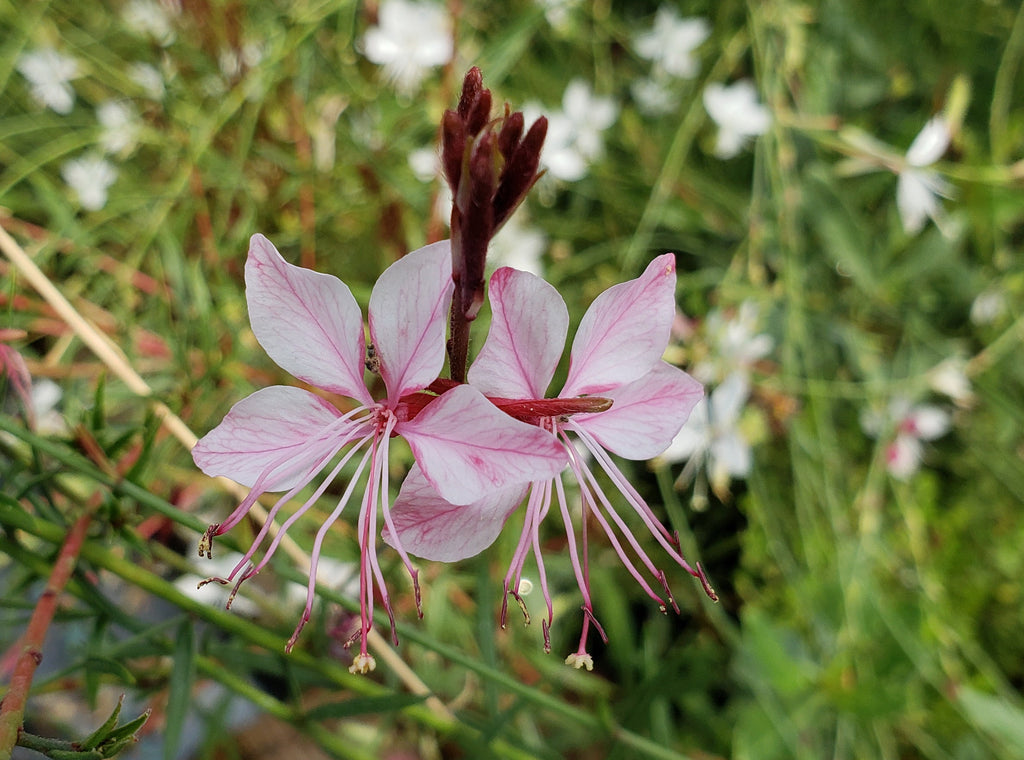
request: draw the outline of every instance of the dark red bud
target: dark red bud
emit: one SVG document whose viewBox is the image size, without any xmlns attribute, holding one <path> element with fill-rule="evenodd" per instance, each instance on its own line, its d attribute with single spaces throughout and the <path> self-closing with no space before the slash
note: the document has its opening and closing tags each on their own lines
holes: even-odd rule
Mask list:
<svg viewBox="0 0 1024 760">
<path fill-rule="evenodd" d="M 537 171 L 548 124 L 546 118 L 542 116 L 536 120 L 505 164 L 494 200 L 494 225 L 497 230 L 525 198 L 528 192 L 539 177 Z"/>
<path fill-rule="evenodd" d="M 480 94 L 472 106 L 465 120 L 467 134 L 471 136 L 476 136 L 483 130 L 490 120 L 490 115 L 492 103 L 492 96 L 490 90 L 485 89 Z"/>
<path fill-rule="evenodd" d="M 459 114 L 450 110 L 446 110 L 442 118 L 441 130 L 442 152 L 442 165 L 445 176 L 454 196 L 457 192 L 461 176 L 463 158 L 466 142 L 466 132 L 464 123 Z"/>
<path fill-rule="evenodd" d="M 511 112 L 513 113 L 507 114 L 499 134 L 498 141 L 498 148 L 505 160 L 508 161 L 518 145 L 524 129 L 524 118 L 522 112 Z"/>
<path fill-rule="evenodd" d="M 470 112 L 483 90 L 482 74 L 479 68 L 474 66 L 467 73 L 464 79 L 462 92 L 458 106 L 458 113 L 463 121 L 467 120 Z"/>
</svg>

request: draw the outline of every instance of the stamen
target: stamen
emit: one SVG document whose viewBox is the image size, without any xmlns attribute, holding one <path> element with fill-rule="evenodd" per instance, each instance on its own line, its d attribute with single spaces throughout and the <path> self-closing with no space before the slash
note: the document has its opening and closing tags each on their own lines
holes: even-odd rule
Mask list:
<svg viewBox="0 0 1024 760">
<path fill-rule="evenodd" d="M 524 601 L 518 593 L 514 591 L 508 591 L 508 595 L 513 597 L 521 610 L 524 617 L 524 626 L 529 626 L 531 622 L 531 617 Z"/>
</svg>

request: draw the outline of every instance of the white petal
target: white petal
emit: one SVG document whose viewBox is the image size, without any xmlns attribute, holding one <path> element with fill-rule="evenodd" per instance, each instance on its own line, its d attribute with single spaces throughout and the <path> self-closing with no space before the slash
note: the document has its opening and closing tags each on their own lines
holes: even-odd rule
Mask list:
<svg viewBox="0 0 1024 760">
<path fill-rule="evenodd" d="M 929 121 L 915 138 L 908 150 L 906 156 L 907 163 L 916 167 L 925 167 L 939 160 L 948 148 L 951 137 L 949 126 L 943 118 L 937 116 Z"/>
</svg>

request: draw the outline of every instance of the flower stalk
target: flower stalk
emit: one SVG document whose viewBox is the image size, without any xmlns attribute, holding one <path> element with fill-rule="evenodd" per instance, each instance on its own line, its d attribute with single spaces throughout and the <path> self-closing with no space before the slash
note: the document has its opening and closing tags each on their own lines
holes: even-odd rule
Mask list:
<svg viewBox="0 0 1024 760">
<path fill-rule="evenodd" d="M 484 301 L 484 277 L 487 249 L 490 241 L 524 199 L 540 175 L 538 171 L 540 156 L 547 130 L 547 120 L 541 116 L 524 134 L 525 122 L 522 112 L 513 112 L 506 103 L 503 117 L 491 119 L 492 93 L 483 86 L 481 71 L 473 66 L 466 75 L 457 109 L 445 111 L 441 123 L 442 167 L 453 196 L 451 220 L 452 269 L 455 286 L 452 302 L 448 348 L 451 378 L 460 383 L 466 381 L 470 327 Z"/>
</svg>

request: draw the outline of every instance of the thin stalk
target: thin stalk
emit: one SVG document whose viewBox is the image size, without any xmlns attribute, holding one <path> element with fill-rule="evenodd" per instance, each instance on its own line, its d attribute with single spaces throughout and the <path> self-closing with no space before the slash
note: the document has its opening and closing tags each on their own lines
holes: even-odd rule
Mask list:
<svg viewBox="0 0 1024 760">
<path fill-rule="evenodd" d="M 35 672 L 42 659 L 43 646 L 46 635 L 55 613 L 58 601 L 73 572 L 95 509 L 100 503 L 100 499 L 93 499 L 86 510 L 75 522 L 65 538 L 44 590 L 36 604 L 21 643 L 21 653 L 14 667 L 9 688 L 0 705 L 0 760 L 10 760 L 13 750 L 23 726 L 25 707 Z"/>
</svg>

